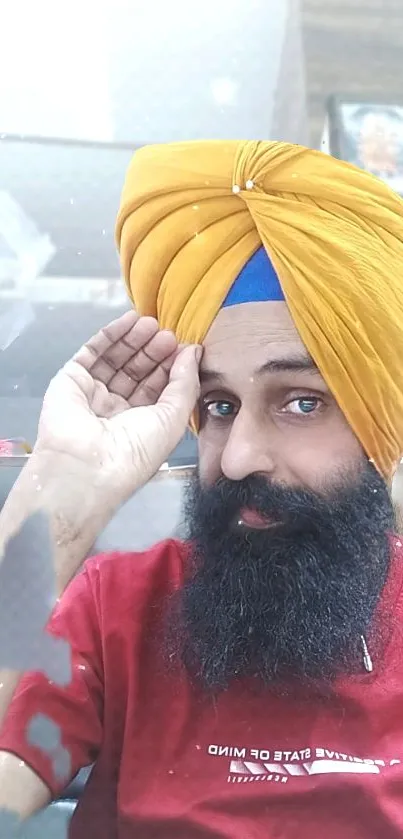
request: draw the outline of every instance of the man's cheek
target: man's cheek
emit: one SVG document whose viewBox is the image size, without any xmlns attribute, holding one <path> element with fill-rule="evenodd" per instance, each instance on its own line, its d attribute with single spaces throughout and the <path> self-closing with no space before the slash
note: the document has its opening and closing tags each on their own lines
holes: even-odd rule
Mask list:
<svg viewBox="0 0 403 839">
<path fill-rule="evenodd" d="M 202 432 L 199 437 L 199 444 L 198 448 L 199 454 L 199 475 L 202 486 L 212 486 L 221 476 L 221 451 L 208 440 L 206 435 Z"/>
</svg>

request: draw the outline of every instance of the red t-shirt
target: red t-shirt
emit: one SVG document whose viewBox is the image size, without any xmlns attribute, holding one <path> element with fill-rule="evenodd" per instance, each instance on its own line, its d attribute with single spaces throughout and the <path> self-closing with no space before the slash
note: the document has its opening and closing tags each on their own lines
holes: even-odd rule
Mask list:
<svg viewBox="0 0 403 839">
<path fill-rule="evenodd" d="M 62 728 L 63 744 L 71 754 L 73 772 L 95 761 L 95 768 L 69 828 L 73 839 L 208 839 L 401 839 L 403 832 L 403 648 L 401 632 L 403 609 L 403 549 L 399 539 L 394 539 L 393 566 L 382 599 L 396 620 L 382 663 L 373 672 L 342 681 L 332 701 L 310 703 L 253 692 L 247 684 L 235 684 L 215 700 L 193 690 L 185 675 L 174 674 L 165 664 L 160 642 L 165 598 L 182 584 L 187 549 L 173 539 L 143 553 L 105 555 L 88 561 L 83 572 L 71 583 L 51 622 L 52 632 L 71 642 L 74 671 L 72 682 L 67 688 L 56 687 L 40 674 L 28 675 L 21 683 L 0 736 L 0 749 L 11 751 L 29 763 L 57 796 L 61 791 L 50 756 L 26 742 L 27 724 L 35 713 L 46 714 Z"/>
</svg>

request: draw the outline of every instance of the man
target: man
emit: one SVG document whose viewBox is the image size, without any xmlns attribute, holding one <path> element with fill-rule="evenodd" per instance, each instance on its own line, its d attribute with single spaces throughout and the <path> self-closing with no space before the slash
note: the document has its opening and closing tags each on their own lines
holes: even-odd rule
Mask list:
<svg viewBox="0 0 403 839">
<path fill-rule="evenodd" d="M 69 686 L 60 689 L 39 674 L 27 674 L 19 685 L 1 732 L 0 804 L 25 817 L 47 804 L 82 766 L 96 764 L 70 827 L 71 837 L 197 839 L 202 837 L 263 838 L 397 839 L 403 832 L 403 775 L 402 546 L 394 531 L 389 488 L 403 449 L 403 285 L 403 201 L 376 178 L 322 154 L 282 143 L 207 142 L 145 148 L 136 154 L 126 182 L 117 229 L 126 283 L 136 308 L 95 336 L 54 379 L 45 398 L 35 450 L 1 514 L 3 541 L 35 508 L 45 509 L 52 523 L 58 588 L 61 595 L 103 526 L 119 505 L 152 476 L 182 436 L 190 417 L 199 439 L 199 476 L 187 500 L 188 541 L 163 543 L 144 553 L 106 556 L 91 559 L 66 589 L 51 620 L 50 631 L 72 644 L 73 679 Z M 41 713 L 60 726 L 63 746 L 70 754 L 69 772 L 60 777 L 51 754 L 26 736 L 30 719 Z"/>
</svg>

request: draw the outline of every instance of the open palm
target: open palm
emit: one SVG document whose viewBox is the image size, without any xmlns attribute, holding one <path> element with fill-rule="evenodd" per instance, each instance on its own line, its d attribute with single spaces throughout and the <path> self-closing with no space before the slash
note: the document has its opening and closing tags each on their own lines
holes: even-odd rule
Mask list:
<svg viewBox="0 0 403 839">
<path fill-rule="evenodd" d="M 108 474 L 128 484 L 128 491 L 133 490 L 147 481 L 158 469 L 181 439 L 197 399 L 199 390 L 198 365 L 195 347 L 179 348 L 173 333 L 159 330 L 157 321 L 148 317 L 140 317 L 131 311 L 109 324 L 89 340 L 52 380 L 45 397 L 39 425 L 38 448 L 66 453 L 98 468 L 106 470 Z"/>
</svg>

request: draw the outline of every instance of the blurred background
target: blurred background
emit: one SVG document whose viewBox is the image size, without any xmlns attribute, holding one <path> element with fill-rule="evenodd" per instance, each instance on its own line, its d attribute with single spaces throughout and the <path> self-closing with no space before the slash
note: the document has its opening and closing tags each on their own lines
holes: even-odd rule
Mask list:
<svg viewBox="0 0 403 839">
<path fill-rule="evenodd" d="M 20 438 L 12 459 L 6 443 L 0 453 L 0 505 L 24 462 L 24 439 L 33 445 L 42 398 L 50 377 L 91 334 L 124 311 L 128 304 L 114 243 L 114 223 L 125 171 L 133 152 L 143 144 L 195 138 L 280 139 L 310 145 L 368 168 L 403 193 L 403 95 L 401 85 L 403 37 L 403 0 L 227 0 L 173 0 L 168 4 L 159 0 L 72 0 L 67 4 L 38 0 L 33 4 L 19 0 L 2 12 L 0 47 L 0 438 Z M 100 539 L 100 547 L 141 548 L 177 531 L 184 473 L 166 470 L 121 511 Z M 169 468 L 196 463 L 196 444 L 189 433 L 169 460 Z"/>
</svg>

